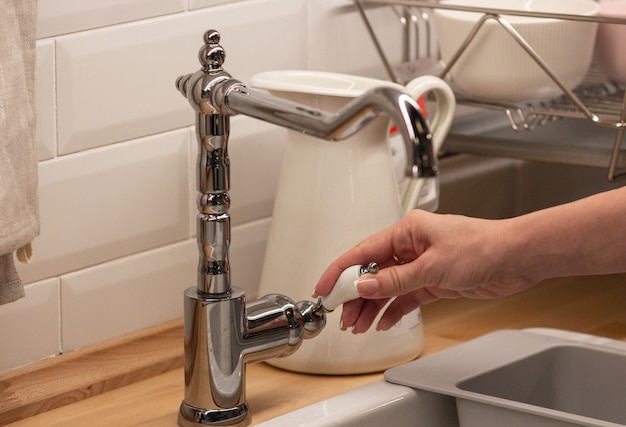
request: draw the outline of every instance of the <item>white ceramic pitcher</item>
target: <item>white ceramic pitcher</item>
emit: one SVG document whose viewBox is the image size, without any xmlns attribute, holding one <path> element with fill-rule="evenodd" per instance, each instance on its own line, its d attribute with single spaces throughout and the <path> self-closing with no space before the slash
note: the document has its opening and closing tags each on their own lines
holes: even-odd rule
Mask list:
<svg viewBox="0 0 626 427">
<path fill-rule="evenodd" d="M 314 286 L 321 274 L 333 259 L 366 237 L 395 222 L 416 205 L 424 179 L 411 180 L 401 197 L 394 174 L 388 140 L 390 121 L 382 115 L 349 139 L 337 142 L 323 140 L 288 130 L 286 150 L 282 164 L 260 286 L 259 295 L 282 293 L 295 300 L 310 300 Z M 296 353 L 283 359 L 271 359 L 271 365 L 294 371 L 322 374 L 351 374 L 379 371 L 416 358 L 422 350 L 423 333 L 419 309 L 407 315 L 391 330 L 383 332 L 373 330 L 358 336 L 339 329 L 340 308 L 328 314 L 326 327 L 316 338 L 305 341 Z M 279 71 L 257 74 L 252 78 L 251 86 L 268 90 L 274 95 L 330 112 L 336 111 L 352 99 L 375 87 L 391 86 L 408 92 L 416 99 L 432 91 L 437 99 L 436 113 L 431 123 L 435 154 L 439 149 L 452 121 L 455 103 L 454 95 L 445 82 L 434 76 L 419 76 L 405 87 L 384 81 L 348 75 L 306 71 Z"/>
</svg>

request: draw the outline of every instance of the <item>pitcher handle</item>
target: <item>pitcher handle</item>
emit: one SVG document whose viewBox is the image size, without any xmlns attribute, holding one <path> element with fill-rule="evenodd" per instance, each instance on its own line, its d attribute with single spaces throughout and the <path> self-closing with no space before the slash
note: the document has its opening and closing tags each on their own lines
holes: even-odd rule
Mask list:
<svg viewBox="0 0 626 427">
<path fill-rule="evenodd" d="M 430 92 L 434 93 L 437 103 L 436 113 L 430 123 L 434 154 L 437 155 L 449 130 L 453 120 L 456 102 L 454 94 L 450 87 L 441 79 L 435 76 L 419 76 L 406 85 L 406 89 L 414 99 L 418 99 Z M 407 181 L 403 187 L 401 198 L 402 207 L 406 213 L 415 208 L 418 201 L 426 178 L 406 178 Z"/>
</svg>

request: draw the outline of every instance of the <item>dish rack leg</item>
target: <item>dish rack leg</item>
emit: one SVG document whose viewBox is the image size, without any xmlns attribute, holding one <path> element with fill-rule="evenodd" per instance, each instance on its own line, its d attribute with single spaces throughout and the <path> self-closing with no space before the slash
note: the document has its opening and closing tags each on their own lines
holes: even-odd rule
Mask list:
<svg viewBox="0 0 626 427">
<path fill-rule="evenodd" d="M 618 162 L 620 157 L 621 149 L 624 133 L 624 127 L 622 124 L 618 129 L 609 167 L 608 180 L 612 182 L 619 178 L 626 176 L 626 170 L 616 171 Z"/>
<path fill-rule="evenodd" d="M 360 1 L 355 1 L 355 4 L 370 36 L 373 43 L 382 62 L 384 67 L 388 74 L 391 81 L 395 83 L 399 83 L 398 79 L 385 53 L 367 16 L 363 6 Z"/>
<path fill-rule="evenodd" d="M 621 148 L 623 140 L 625 130 L 626 122 L 626 90 L 623 96 L 622 106 L 620 116 L 620 121 L 618 124 L 616 136 L 613 151 L 611 157 L 609 168 L 608 180 L 612 182 L 618 178 L 626 175 L 626 170 L 616 172 L 618 162 L 620 159 Z"/>
</svg>

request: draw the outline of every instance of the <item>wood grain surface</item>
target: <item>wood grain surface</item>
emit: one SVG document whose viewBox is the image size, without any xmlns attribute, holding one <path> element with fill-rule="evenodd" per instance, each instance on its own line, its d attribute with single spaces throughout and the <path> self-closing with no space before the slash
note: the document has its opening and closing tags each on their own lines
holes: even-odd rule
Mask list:
<svg viewBox="0 0 626 427">
<path fill-rule="evenodd" d="M 9 424 L 13 427 L 38 426 L 176 426 L 177 410 L 183 395 L 182 346 L 182 321 L 176 321 L 142 333 L 0 374 L 0 425 Z M 495 330 L 540 327 L 558 328 L 626 340 L 626 274 L 596 277 L 564 278 L 549 280 L 525 292 L 505 299 L 482 301 L 460 299 L 435 302 L 423 307 L 425 338 L 424 355 L 431 354 Z M 253 425 L 296 409 L 336 395 L 382 378 L 382 373 L 348 376 L 318 376 L 288 372 L 260 363 L 247 367 L 247 397 L 252 411 Z"/>
</svg>

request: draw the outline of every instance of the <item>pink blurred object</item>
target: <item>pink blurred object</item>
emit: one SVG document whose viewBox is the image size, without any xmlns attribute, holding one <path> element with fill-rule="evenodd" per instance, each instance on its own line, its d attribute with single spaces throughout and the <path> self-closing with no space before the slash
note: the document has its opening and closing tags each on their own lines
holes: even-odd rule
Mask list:
<svg viewBox="0 0 626 427">
<path fill-rule="evenodd" d="M 596 39 L 596 45 L 595 50 L 597 63 L 609 78 L 621 83 L 626 83 L 626 24 L 615 24 L 601 23 L 598 27 Z M 600 16 L 620 18 L 626 18 L 626 1 L 605 1 L 600 4 Z"/>
</svg>

